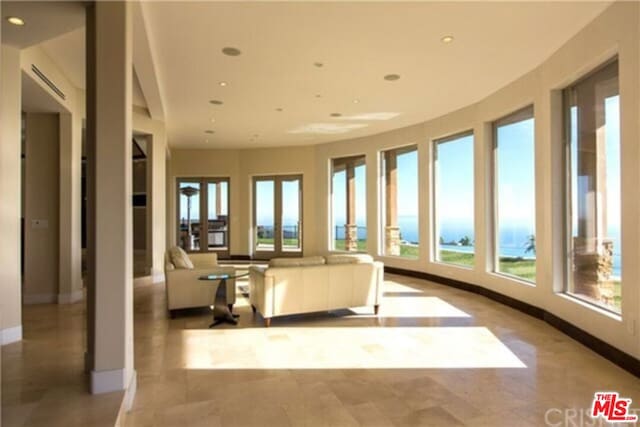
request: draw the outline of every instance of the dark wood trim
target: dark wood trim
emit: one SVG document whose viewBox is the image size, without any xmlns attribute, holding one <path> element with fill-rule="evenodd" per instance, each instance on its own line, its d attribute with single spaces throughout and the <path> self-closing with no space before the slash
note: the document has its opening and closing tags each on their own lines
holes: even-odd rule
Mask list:
<svg viewBox="0 0 640 427">
<path fill-rule="evenodd" d="M 473 284 L 432 274 L 423 272 L 385 266 L 384 269 L 386 273 L 402 275 L 430 281 L 481 295 L 536 318 L 544 321 L 552 326 L 628 372 L 640 378 L 640 360 L 592 335 L 584 330 L 541 308 L 518 300 L 495 291 Z"/>
<path fill-rule="evenodd" d="M 248 261 L 252 260 L 252 257 L 248 255 L 237 255 L 232 254 L 227 260 L 236 261 Z"/>
</svg>

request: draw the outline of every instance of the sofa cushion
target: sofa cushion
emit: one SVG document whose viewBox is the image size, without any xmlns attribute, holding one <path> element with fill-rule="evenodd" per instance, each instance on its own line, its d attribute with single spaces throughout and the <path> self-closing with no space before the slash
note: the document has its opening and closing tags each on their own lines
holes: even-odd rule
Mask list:
<svg viewBox="0 0 640 427">
<path fill-rule="evenodd" d="M 193 263 L 192 263 L 187 254 L 183 249 L 177 246 L 175 246 L 169 249 L 169 253 L 172 264 L 174 265 L 176 269 L 193 269 L 194 267 Z"/>
<path fill-rule="evenodd" d="M 368 254 L 337 254 L 335 255 L 328 255 L 326 258 L 326 263 L 330 265 L 341 264 L 350 264 L 371 263 L 374 261 L 372 256 Z"/>
<path fill-rule="evenodd" d="M 324 257 L 320 256 L 311 256 L 313 257 L 293 258 L 275 258 L 271 259 L 269 263 L 269 267 L 294 267 L 311 266 L 324 265 L 325 261 Z"/>
</svg>

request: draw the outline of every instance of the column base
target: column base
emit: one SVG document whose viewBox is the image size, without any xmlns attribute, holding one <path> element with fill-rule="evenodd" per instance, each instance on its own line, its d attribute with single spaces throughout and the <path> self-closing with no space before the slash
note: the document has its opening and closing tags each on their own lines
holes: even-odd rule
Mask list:
<svg viewBox="0 0 640 427">
<path fill-rule="evenodd" d="M 0 330 L 0 345 L 5 345 L 21 341 L 22 339 L 22 325 L 13 327 Z"/>
<path fill-rule="evenodd" d="M 128 391 L 133 384 L 135 393 L 136 379 L 135 380 L 136 374 L 135 370 L 123 369 L 115 369 L 117 370 L 95 371 L 96 370 L 91 371 L 91 394 L 99 394 L 117 391 Z"/>
<path fill-rule="evenodd" d="M 84 298 L 84 295 L 83 290 L 78 290 L 67 293 L 62 293 L 58 294 L 57 300 L 58 304 L 71 304 L 80 301 Z"/>
</svg>

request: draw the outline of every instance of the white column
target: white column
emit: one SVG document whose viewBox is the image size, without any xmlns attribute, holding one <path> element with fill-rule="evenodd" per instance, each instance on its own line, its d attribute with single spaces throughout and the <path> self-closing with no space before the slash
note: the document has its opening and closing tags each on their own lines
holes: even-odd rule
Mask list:
<svg viewBox="0 0 640 427">
<path fill-rule="evenodd" d="M 127 389 L 127 401 L 131 403 L 135 390 L 135 373 L 133 367 L 133 276 L 132 253 L 132 122 L 131 101 L 132 79 L 132 31 L 130 3 L 119 1 L 93 3 L 88 7 L 87 22 L 87 145 L 89 185 L 88 218 L 92 223 L 88 230 L 89 292 L 89 357 L 92 393 L 101 393 Z"/>
<path fill-rule="evenodd" d="M 66 113 L 60 114 L 60 148 L 59 159 L 60 167 L 59 190 L 60 194 L 59 219 L 59 280 L 58 303 L 71 303 L 81 300 L 83 296 L 81 270 L 81 172 L 82 116 L 75 111 L 73 114 Z"/>
<path fill-rule="evenodd" d="M 6 344 L 22 339 L 21 300 L 21 274 L 20 270 L 21 260 L 20 226 L 21 208 L 21 84 L 20 53 L 18 49 L 3 45 L 1 49 L 2 63 L 0 82 L 0 115 L 1 119 L 0 134 L 0 234 L 2 238 L 0 242 L 0 304 L 2 308 L 1 343 Z"/>
</svg>

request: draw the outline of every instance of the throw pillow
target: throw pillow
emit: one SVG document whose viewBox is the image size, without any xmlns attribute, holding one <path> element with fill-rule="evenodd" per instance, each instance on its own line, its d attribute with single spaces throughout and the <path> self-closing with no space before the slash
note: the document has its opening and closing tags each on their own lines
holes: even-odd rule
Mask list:
<svg viewBox="0 0 640 427">
<path fill-rule="evenodd" d="M 177 246 L 173 246 L 169 251 L 171 260 L 174 266 L 178 269 L 193 269 L 194 267 L 193 263 L 189 258 L 186 252 L 181 248 Z"/>
</svg>

